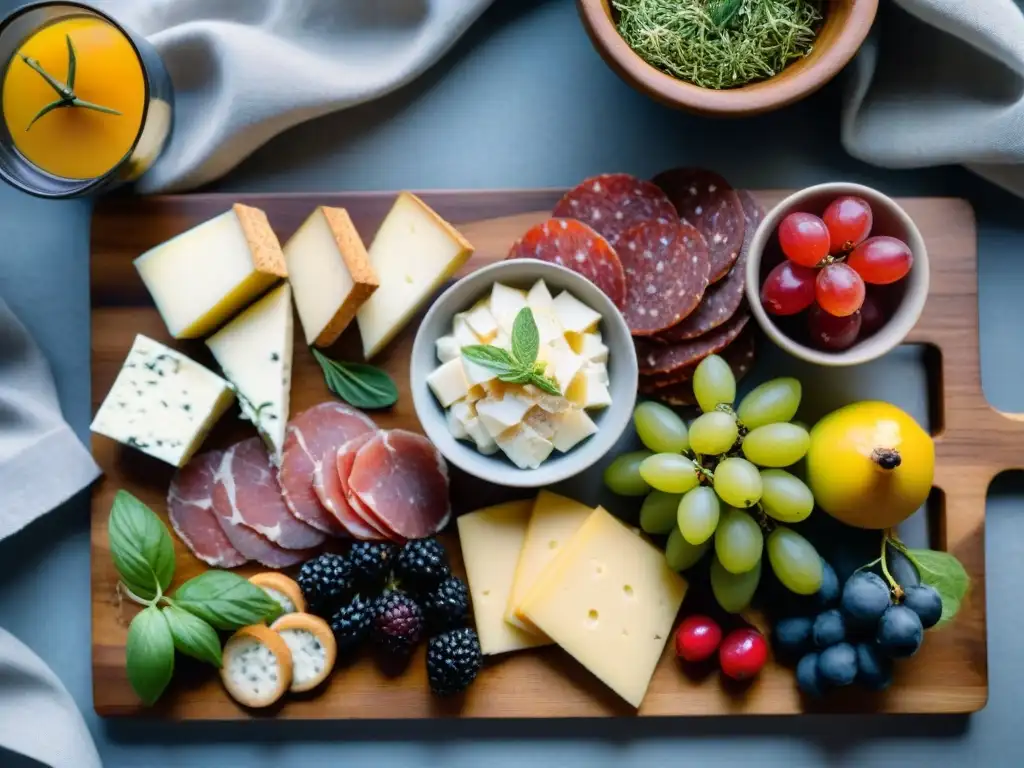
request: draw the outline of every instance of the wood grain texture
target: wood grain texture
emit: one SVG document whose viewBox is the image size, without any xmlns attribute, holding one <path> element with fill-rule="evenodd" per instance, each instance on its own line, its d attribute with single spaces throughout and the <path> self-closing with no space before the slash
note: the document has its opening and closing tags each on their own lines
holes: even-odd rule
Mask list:
<svg viewBox="0 0 1024 768">
<path fill-rule="evenodd" d="M 961 713 L 979 710 L 987 700 L 984 551 L 985 493 L 993 477 L 1003 470 L 1024 468 L 1024 428 L 1019 417 L 994 412 L 982 395 L 979 362 L 975 227 L 968 203 L 951 199 L 900 199 L 925 236 L 933 266 L 928 305 L 910 341 L 933 346 L 938 397 L 934 402 L 939 503 L 939 546 L 958 555 L 974 582 L 954 625 L 930 635 L 919 655 L 898 665 L 892 689 L 876 694 L 851 691 L 812 706 L 815 712 Z M 223 196 L 207 195 L 105 201 L 96 208 L 92 233 L 92 394 L 94 411 L 111 385 L 136 332 L 171 342 L 130 261 L 144 250 L 240 202 L 265 209 L 281 240 L 287 239 L 317 204 L 344 207 L 368 242 L 395 197 L 388 193 Z M 452 716 L 495 718 L 630 716 L 637 714 L 558 648 L 545 648 L 492 659 L 465 697 L 442 701 L 428 693 L 422 649 L 400 675 L 388 677 L 367 656 L 339 667 L 320 695 L 289 698 L 279 709 L 260 715 L 302 719 L 380 719 Z M 92 450 L 104 473 L 92 501 L 92 616 L 94 705 L 101 716 L 143 715 L 177 719 L 235 719 L 253 716 L 228 698 L 212 670 L 181 658 L 174 682 L 154 711 L 143 709 L 128 684 L 124 668 L 127 627 L 136 607 L 118 601 L 105 526 L 114 492 L 126 487 L 163 515 L 171 468 L 96 436 Z M 746 690 L 723 686 L 717 674 L 694 679 L 681 673 L 668 649 L 657 671 L 638 715 L 796 714 L 806 711 L 789 670 L 771 666 Z M 513 240 L 550 210 L 561 191 L 425 192 L 423 198 L 464 233 L 477 250 L 464 273 L 503 257 Z M 395 410 L 373 416 L 382 427 L 418 428 L 408 391 L 408 359 L 416 320 L 377 361 L 392 373 L 402 392 Z M 330 397 L 315 361 L 297 343 L 291 408 L 296 412 Z M 483 484 L 456 472 L 451 485 L 456 514 L 524 494 Z M 237 421 L 225 418 L 210 437 L 211 445 L 223 445 L 248 433 Z M 176 542 L 178 560 L 176 584 L 200 572 L 204 566 Z M 358 355 L 358 335 L 350 328 L 332 353 Z M 200 341 L 174 344 L 203 362 L 212 363 Z M 445 540 L 459 571 L 458 544 L 450 533 Z M 778 201 L 784 192 L 757 193 L 766 206 Z"/>
</svg>

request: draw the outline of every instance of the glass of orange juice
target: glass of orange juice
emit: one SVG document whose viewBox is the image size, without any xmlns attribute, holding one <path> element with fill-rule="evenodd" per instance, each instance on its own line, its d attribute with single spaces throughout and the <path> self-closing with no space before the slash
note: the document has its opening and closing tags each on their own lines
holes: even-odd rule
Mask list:
<svg viewBox="0 0 1024 768">
<path fill-rule="evenodd" d="M 173 92 L 170 78 L 155 48 L 99 10 L 79 2 L 56 0 L 23 5 L 0 23 L 0 177 L 17 188 L 39 197 L 66 198 L 99 193 L 139 178 L 154 163 L 169 138 L 173 121 Z"/>
</svg>

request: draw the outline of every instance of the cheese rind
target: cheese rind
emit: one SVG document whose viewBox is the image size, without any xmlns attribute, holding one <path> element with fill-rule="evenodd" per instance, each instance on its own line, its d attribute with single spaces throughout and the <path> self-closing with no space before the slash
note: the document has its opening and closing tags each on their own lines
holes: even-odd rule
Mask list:
<svg viewBox="0 0 1024 768">
<path fill-rule="evenodd" d="M 283 252 L 264 211 L 235 203 L 232 209 L 152 249 L 135 259 L 134 264 L 172 336 L 176 338 L 199 338 L 213 331 L 287 274 Z"/>
<path fill-rule="evenodd" d="M 293 349 L 293 317 L 290 285 L 285 283 L 273 290 L 234 319 L 206 341 L 226 377 L 237 389 L 243 417 L 253 422 L 257 429 L 271 445 L 278 459 L 282 450 L 289 413 Z"/>
<path fill-rule="evenodd" d="M 183 466 L 201 445 L 213 425 L 230 406 L 235 398 L 228 382 L 200 364 L 154 340 L 138 334 L 115 381 L 97 412 L 90 430 L 135 448 L 176 467 Z"/>
<path fill-rule="evenodd" d="M 515 576 L 504 619 L 514 625 L 531 632 L 540 632 L 520 611 L 521 604 L 538 577 L 578 530 L 594 509 L 567 497 L 542 489 L 534 502 L 525 537 L 516 568 Z"/>
<path fill-rule="evenodd" d="M 395 337 L 427 299 L 468 260 L 473 251 L 472 246 L 449 224 L 412 193 L 401 192 L 381 226 L 369 249 L 370 263 L 380 279 L 380 286 L 359 309 L 357 318 L 366 359 L 374 357 Z"/>
<path fill-rule="evenodd" d="M 473 612 L 482 652 L 488 656 L 537 646 L 545 643 L 545 639 L 526 632 L 506 622 L 504 616 L 505 610 L 512 587 L 520 551 L 524 541 L 532 505 L 530 500 L 508 502 L 464 515 L 457 519 L 459 538 L 473 605 Z"/>
<path fill-rule="evenodd" d="M 561 552 L 541 573 L 521 606 L 521 613 L 635 708 L 640 706 L 664 649 L 687 588 L 687 582 L 669 568 L 663 553 L 599 507 L 591 514 Z"/>
<path fill-rule="evenodd" d="M 346 210 L 321 206 L 312 213 L 283 247 L 289 281 L 292 286 L 296 306 L 307 344 L 322 347 L 331 346 L 353 320 L 358 309 L 377 288 L 380 283 L 370 263 L 368 254 Z"/>
</svg>

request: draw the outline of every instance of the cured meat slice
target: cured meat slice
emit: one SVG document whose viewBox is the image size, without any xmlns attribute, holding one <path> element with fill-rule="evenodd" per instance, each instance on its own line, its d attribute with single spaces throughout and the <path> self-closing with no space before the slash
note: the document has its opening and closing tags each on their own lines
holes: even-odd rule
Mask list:
<svg viewBox="0 0 1024 768">
<path fill-rule="evenodd" d="M 731 319 L 740 306 L 744 296 L 746 261 L 749 246 L 757 227 L 765 215 L 764 209 L 747 190 L 737 190 L 746 219 L 745 234 L 739 257 L 725 279 L 709 287 L 699 307 L 681 322 L 653 337 L 657 341 L 669 344 L 695 338 L 709 332 Z"/>
<path fill-rule="evenodd" d="M 692 377 L 696 364 L 689 368 L 689 376 L 684 380 L 665 383 L 658 379 L 646 379 L 641 381 L 639 390 L 643 395 L 677 406 L 691 406 L 696 404 L 692 386 Z M 752 368 L 755 358 L 755 341 L 753 333 L 747 331 L 739 337 L 725 350 L 721 354 L 732 369 L 737 381 L 741 380 Z"/>
<path fill-rule="evenodd" d="M 626 276 L 627 298 L 623 314 L 632 333 L 639 336 L 651 335 L 675 325 L 698 307 L 708 285 L 709 264 L 708 251 L 701 235 L 694 227 L 674 220 L 644 222 L 623 233 L 618 249 Z"/>
<path fill-rule="evenodd" d="M 214 510 L 226 521 L 249 528 L 284 549 L 306 550 L 322 544 L 325 538 L 323 533 L 305 524 L 291 514 L 283 499 L 276 471 L 260 438 L 254 437 L 235 444 L 225 452 L 217 474 L 217 481 L 214 491 Z"/>
<path fill-rule="evenodd" d="M 392 430 L 376 436 L 357 452 L 348 480 L 348 487 L 388 529 L 406 539 L 424 538 L 440 531 L 450 519 L 449 483 L 446 462 L 432 443 L 423 436 L 402 430 Z"/>
<path fill-rule="evenodd" d="M 223 532 L 233 547 L 245 557 L 271 568 L 284 568 L 299 564 L 316 554 L 316 548 L 301 550 L 286 549 L 278 546 L 265 537 L 243 524 L 240 520 L 235 518 L 226 494 L 218 492 L 215 485 L 212 499 L 213 505 L 212 510 Z"/>
<path fill-rule="evenodd" d="M 350 488 L 349 479 L 358 451 L 378 433 L 371 435 L 365 435 L 350 441 L 339 449 L 336 456 L 336 466 L 340 484 L 350 508 L 360 524 L 369 528 L 379 534 L 377 538 L 386 538 L 403 544 L 405 540 L 389 529 L 383 522 L 379 520 L 360 498 Z"/>
<path fill-rule="evenodd" d="M 170 484 L 167 499 L 169 521 L 178 537 L 196 557 L 211 566 L 221 568 L 232 568 L 244 564 L 249 559 L 234 547 L 221 527 L 214 512 L 212 499 L 216 473 L 224 453 L 220 451 L 210 451 L 194 457 L 183 467 L 176 472 Z"/>
<path fill-rule="evenodd" d="M 293 515 L 308 525 L 333 536 L 347 536 L 348 532 L 342 521 L 322 504 L 313 487 L 314 476 L 317 466 L 325 454 L 333 455 L 338 446 L 359 435 L 376 431 L 376 426 L 371 419 L 359 410 L 335 401 L 329 401 L 310 408 L 293 417 L 288 423 L 279 479 L 282 487 L 285 502 Z"/>
<path fill-rule="evenodd" d="M 703 234 L 708 245 L 710 260 L 710 280 L 713 284 L 724 278 L 737 259 L 743 241 L 746 225 L 743 209 L 737 194 L 721 176 L 708 170 L 695 168 L 681 168 L 669 170 L 657 175 L 653 180 L 667 195 L 683 219 L 692 224 Z"/>
<path fill-rule="evenodd" d="M 660 345 L 641 339 L 634 340 L 637 351 L 640 373 L 647 376 L 674 373 L 698 362 L 708 355 L 725 349 L 741 332 L 749 320 L 749 313 L 744 311 L 738 313 L 727 323 L 700 337 L 670 345 Z"/>
<path fill-rule="evenodd" d="M 627 174 L 602 174 L 586 179 L 567 193 L 556 205 L 552 213 L 554 217 L 575 219 L 584 222 L 608 240 L 610 244 L 617 247 L 620 237 L 633 226 L 648 221 L 674 222 L 678 215 L 671 201 L 659 187 L 652 183 Z"/>
<path fill-rule="evenodd" d="M 625 305 L 625 278 L 622 264 L 615 250 L 607 240 L 586 224 L 573 219 L 553 218 L 531 228 L 513 245 L 507 259 L 532 258 L 556 264 L 572 270 L 586 277 L 607 295 L 621 310 Z"/>
<path fill-rule="evenodd" d="M 378 540 L 386 538 L 382 532 L 364 522 L 352 507 L 347 497 L 339 470 L 339 457 L 351 451 L 353 458 L 355 451 L 375 435 L 376 431 L 365 433 L 349 440 L 336 449 L 325 452 L 314 473 L 313 486 L 319 500 L 336 518 L 345 529 L 349 535 L 358 540 Z"/>
</svg>

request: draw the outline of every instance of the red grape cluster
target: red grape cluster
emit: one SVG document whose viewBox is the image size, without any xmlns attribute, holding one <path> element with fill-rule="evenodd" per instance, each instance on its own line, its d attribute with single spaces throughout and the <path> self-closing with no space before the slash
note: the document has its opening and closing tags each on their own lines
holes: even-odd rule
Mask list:
<svg viewBox="0 0 1024 768">
<path fill-rule="evenodd" d="M 794 212 L 784 217 L 777 230 L 779 244 L 786 258 L 769 273 L 761 288 L 761 302 L 768 313 L 775 315 L 794 315 L 809 309 L 808 328 L 812 343 L 825 349 L 842 350 L 878 329 L 884 321 L 881 307 L 866 290 L 866 284 L 887 285 L 903 279 L 911 269 L 913 256 L 907 244 L 891 236 L 870 236 L 873 224 L 873 214 L 868 201 L 854 196 L 843 196 L 831 201 L 821 217 L 805 212 Z"/>
</svg>

